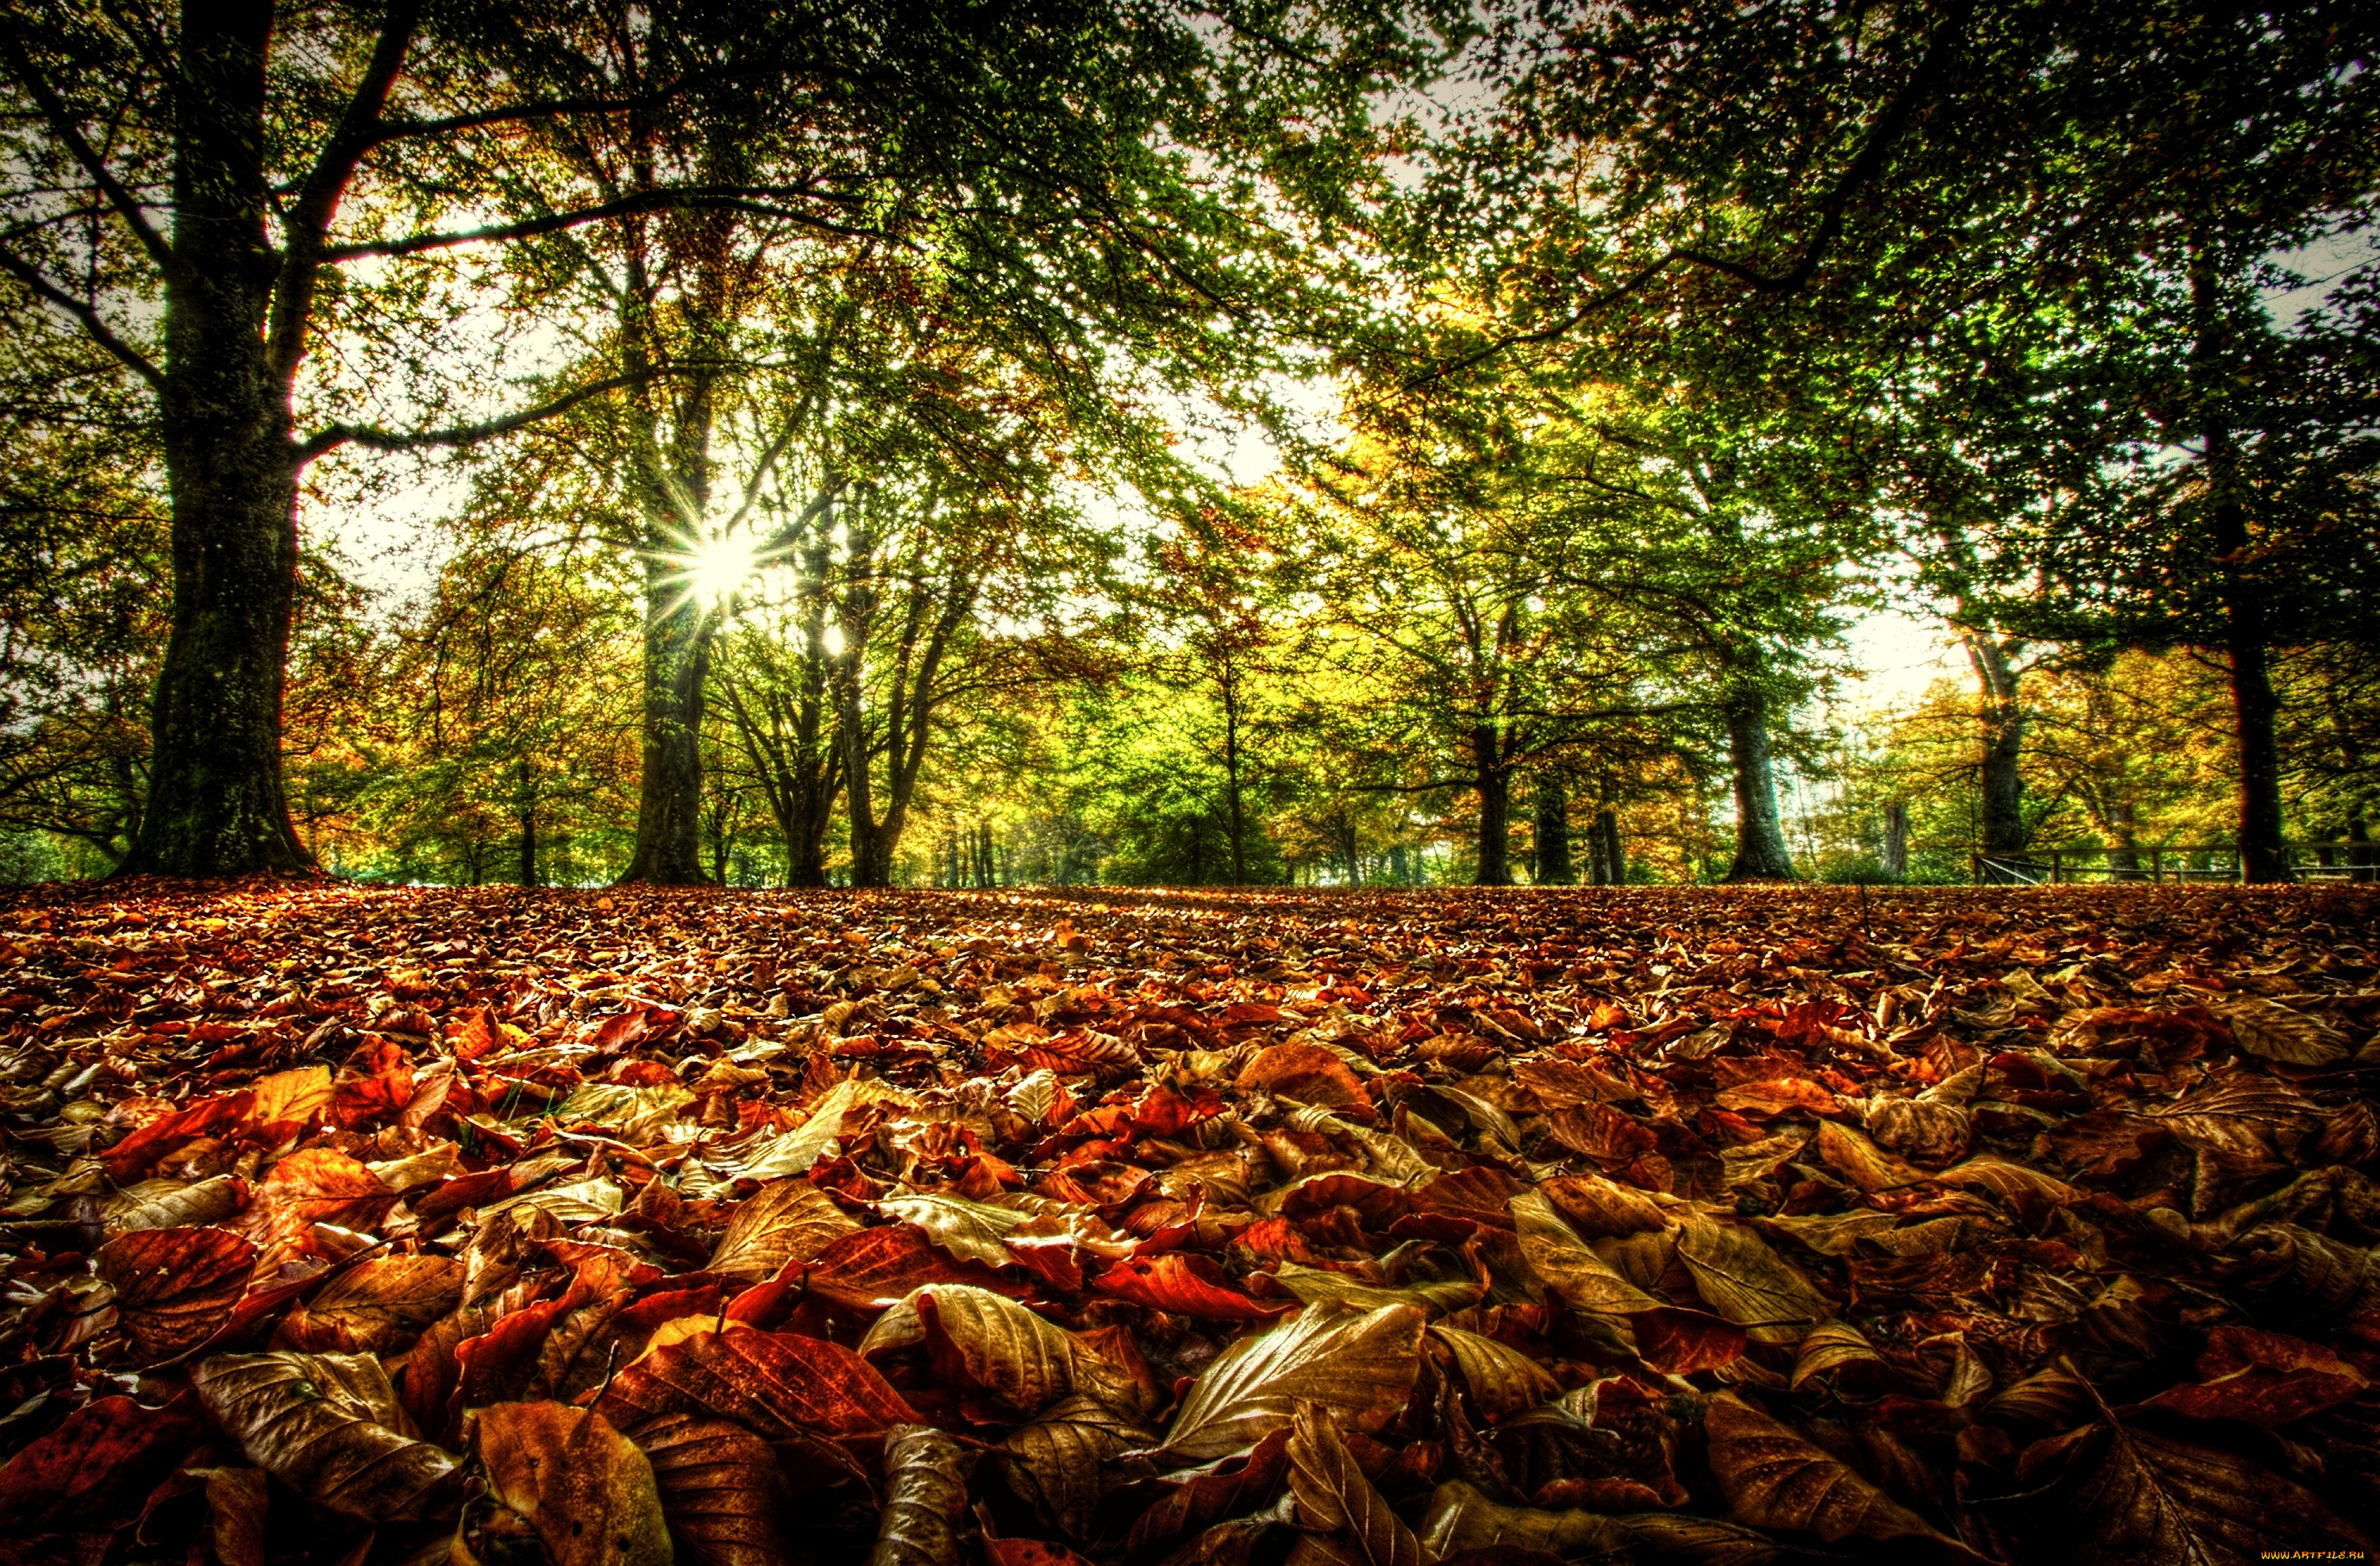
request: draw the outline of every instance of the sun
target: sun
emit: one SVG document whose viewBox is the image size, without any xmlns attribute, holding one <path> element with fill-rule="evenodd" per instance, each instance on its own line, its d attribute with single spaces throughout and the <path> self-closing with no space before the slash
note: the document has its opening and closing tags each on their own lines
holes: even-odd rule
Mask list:
<svg viewBox="0 0 2380 1566">
<path fill-rule="evenodd" d="M 740 590 L 760 564 L 755 540 L 748 533 L 714 535 L 686 541 L 666 557 L 675 568 L 673 575 L 682 586 L 686 598 L 710 609 L 719 607 Z"/>
</svg>

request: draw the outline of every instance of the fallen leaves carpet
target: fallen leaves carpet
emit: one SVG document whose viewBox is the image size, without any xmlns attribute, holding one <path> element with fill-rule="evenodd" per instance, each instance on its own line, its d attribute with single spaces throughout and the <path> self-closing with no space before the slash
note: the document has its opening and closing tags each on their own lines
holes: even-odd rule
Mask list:
<svg viewBox="0 0 2380 1566">
<path fill-rule="evenodd" d="M 2277 1548 L 2370 1551 L 2380 1508 L 2380 1044 L 2372 888 L 1354 893 L 600 893 L 132 886 L 17 892 L 0 901 L 0 1562 L 695 1563 L 698 1566 L 1548 1566 L 1551 1561 L 2244 1561 Z"/>
</svg>

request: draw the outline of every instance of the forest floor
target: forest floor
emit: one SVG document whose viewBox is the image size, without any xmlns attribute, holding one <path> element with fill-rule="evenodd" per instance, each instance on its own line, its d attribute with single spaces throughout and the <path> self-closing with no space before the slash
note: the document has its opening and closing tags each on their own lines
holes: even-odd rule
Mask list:
<svg viewBox="0 0 2380 1566">
<path fill-rule="evenodd" d="M 1433 892 L 597 892 L 131 886 L 0 895 L 0 1563 L 341 1561 L 1060 1566 L 1546 1566 L 1549 1560 L 2248 1560 L 2275 1548 L 2369 1550 L 2380 1504 L 2380 900 L 2370 889 L 1719 890 Z"/>
</svg>

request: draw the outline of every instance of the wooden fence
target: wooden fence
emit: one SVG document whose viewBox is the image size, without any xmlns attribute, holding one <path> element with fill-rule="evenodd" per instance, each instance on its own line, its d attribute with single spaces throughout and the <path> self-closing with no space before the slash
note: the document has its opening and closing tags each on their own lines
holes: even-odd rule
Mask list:
<svg viewBox="0 0 2380 1566">
<path fill-rule="evenodd" d="M 2151 884 L 2197 884 L 2243 880 L 2242 861 L 2236 844 L 2143 846 L 2127 852 L 2119 848 L 2070 846 L 2010 855 L 1968 852 L 1973 884 L 2050 884 L 2095 881 Z M 2380 880 L 2380 843 L 2339 842 L 2287 845 L 2283 851 L 2299 880 Z"/>
</svg>

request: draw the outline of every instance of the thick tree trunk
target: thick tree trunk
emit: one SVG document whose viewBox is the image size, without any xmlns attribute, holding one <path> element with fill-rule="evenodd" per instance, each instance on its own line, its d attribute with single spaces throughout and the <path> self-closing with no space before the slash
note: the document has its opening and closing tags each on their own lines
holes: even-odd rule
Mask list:
<svg viewBox="0 0 2380 1566">
<path fill-rule="evenodd" d="M 710 653 L 709 613 L 689 601 L 665 563 L 649 556 L 647 566 L 640 794 L 635 851 L 621 881 L 673 885 L 703 884 L 710 880 L 703 867 L 701 846 L 702 762 L 699 741 Z"/>
<path fill-rule="evenodd" d="M 1511 772 L 1502 763 L 1500 739 L 1491 726 L 1480 725 L 1473 734 L 1475 784 L 1479 797 L 1479 819 L 1475 884 L 1481 886 L 1503 886 L 1512 884 L 1509 853 Z"/>
<path fill-rule="evenodd" d="M 2238 840 L 2243 879 L 2255 883 L 2294 880 L 2283 844 L 2283 816 L 2277 727 L 2280 704 L 2269 671 L 2270 628 L 2266 592 L 2251 555 L 2249 518 L 2240 477 L 2235 432 L 2223 409 L 2221 387 L 2231 376 L 2230 331 L 2215 264 L 2203 249 L 2192 257 L 2192 276 L 2197 365 L 2206 422 L 2203 434 L 2210 531 L 2217 572 L 2235 718 Z"/>
<path fill-rule="evenodd" d="M 2269 674 L 2269 636 L 2264 589 L 2240 566 L 2250 545 L 2244 506 L 2235 498 L 2220 498 L 2214 506 L 2215 543 L 2223 563 L 2222 595 L 2227 616 L 2227 646 L 2236 731 L 2235 746 L 2238 778 L 2237 831 L 2244 880 L 2253 882 L 2285 882 L 2295 879 L 2285 852 L 2277 728 L 2280 702 Z M 2228 431 L 2207 432 L 2208 463 L 2233 461 Z"/>
<path fill-rule="evenodd" d="M 1601 848 L 1609 884 L 1623 885 L 1627 883 L 1627 864 L 1616 812 L 1607 807 L 1598 811 L 1594 820 L 1592 832 Z"/>
<path fill-rule="evenodd" d="M 1908 856 L 1910 819 L 1907 802 L 1894 801 L 1886 806 L 1884 840 L 1881 854 L 1881 867 L 1887 875 L 1896 880 L 1904 879 L 1908 872 Z"/>
<path fill-rule="evenodd" d="M 2021 762 L 2025 722 L 2019 697 L 2019 674 L 2005 645 L 1986 631 L 1962 629 L 1960 636 L 1977 678 L 1977 720 L 1983 741 L 1980 772 L 1983 817 L 1983 850 L 1987 858 L 2021 856 L 2029 843 L 2029 832 L 2022 815 Z M 1986 868 L 1987 878 L 1998 880 L 2014 880 L 2013 872 Z"/>
<path fill-rule="evenodd" d="M 1738 686 L 1726 710 L 1737 812 L 1736 854 L 1726 880 L 1730 882 L 1794 880 L 1793 865 L 1783 835 L 1777 799 L 1768 729 L 1767 696 L 1756 684 Z"/>
<path fill-rule="evenodd" d="M 2113 842 L 2107 855 L 2111 880 L 2132 880 L 2141 877 L 2136 828 L 2136 807 L 2131 801 L 2116 801 L 2108 807 L 2108 830 Z"/>
<path fill-rule="evenodd" d="M 1534 788 L 1534 848 L 1536 882 L 1544 885 L 1569 885 L 1576 879 L 1571 854 L 1567 791 L 1560 775 L 1547 771 L 1536 778 Z"/>
<path fill-rule="evenodd" d="M 172 510 L 174 594 L 167 647 L 155 690 L 148 801 L 119 873 L 204 877 L 311 870 L 314 863 L 291 823 L 281 769 L 280 737 L 298 553 L 295 464 L 288 385 L 273 369 L 266 325 L 277 265 L 265 233 L 268 196 L 262 132 L 271 6 L 253 1 L 188 7 L 182 18 L 175 132 L 173 266 L 167 273 L 162 423 Z"/>
<path fill-rule="evenodd" d="M 1236 677 L 1227 670 L 1221 685 L 1225 713 L 1225 756 L 1227 778 L 1227 800 L 1232 867 L 1232 885 L 1246 885 L 1245 845 L 1245 825 L 1239 737 L 1238 685 Z"/>
<path fill-rule="evenodd" d="M 523 758 L 517 764 L 517 783 L 516 795 L 516 811 L 519 828 L 518 844 L 517 880 L 524 888 L 540 885 L 539 845 L 537 825 L 539 796 L 529 761 Z"/>
</svg>

